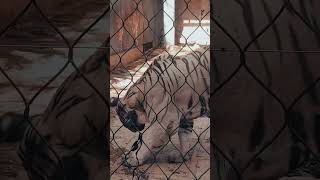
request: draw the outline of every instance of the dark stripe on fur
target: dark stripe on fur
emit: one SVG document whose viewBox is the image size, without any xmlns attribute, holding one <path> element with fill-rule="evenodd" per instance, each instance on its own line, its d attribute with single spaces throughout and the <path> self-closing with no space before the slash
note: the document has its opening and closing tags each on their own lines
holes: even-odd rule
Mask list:
<svg viewBox="0 0 320 180">
<path fill-rule="evenodd" d="M 314 137 L 318 151 L 319 153 L 320 149 L 320 113 L 317 113 L 314 118 Z"/>
<path fill-rule="evenodd" d="M 250 138 L 249 151 L 255 151 L 256 148 L 261 144 L 263 139 L 265 135 L 264 117 L 264 105 L 265 104 L 261 103 L 258 108 L 256 116 L 256 119 L 253 121 L 253 125 L 250 132 Z"/>
</svg>

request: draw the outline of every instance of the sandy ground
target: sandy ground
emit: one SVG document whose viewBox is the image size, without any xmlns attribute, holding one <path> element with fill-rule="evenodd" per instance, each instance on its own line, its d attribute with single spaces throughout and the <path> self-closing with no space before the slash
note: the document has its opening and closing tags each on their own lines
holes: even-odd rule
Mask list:
<svg viewBox="0 0 320 180">
<path fill-rule="evenodd" d="M 176 147 L 179 145 L 177 134 L 173 137 L 172 142 L 168 144 L 159 155 L 156 164 L 148 164 L 144 165 L 135 171 L 135 174 L 141 175 L 142 179 L 158 180 L 167 179 L 177 180 L 184 179 L 184 180 L 199 179 L 210 180 L 210 146 L 209 142 L 210 132 L 210 124 L 208 118 L 200 118 L 195 121 L 192 141 L 194 144 L 194 152 L 191 160 L 184 163 L 169 163 L 168 160 L 167 152 L 172 151 L 177 151 Z M 131 147 L 138 137 L 138 133 L 133 133 L 124 127 L 122 125 L 116 114 L 115 109 L 111 108 L 111 130 L 110 134 L 111 148 L 111 155 L 110 153 L 111 161 L 110 163 L 111 167 L 111 180 L 123 180 L 137 178 L 137 176 L 133 176 L 133 173 L 128 171 L 128 169 L 122 165 L 122 157 Z M 123 69 L 117 69 L 113 71 L 112 70 L 110 90 L 111 89 L 110 97 L 122 97 L 125 95 L 126 91 L 143 73 L 146 70 L 153 60 L 152 58 L 162 53 L 167 53 L 174 54 L 182 48 L 180 47 L 173 47 L 165 51 L 162 49 L 153 50 L 146 59 L 142 58 L 127 66 L 127 70 Z M 182 55 L 191 49 L 185 48 L 177 55 Z"/>
<path fill-rule="evenodd" d="M 172 143 L 169 143 L 158 156 L 157 163 L 144 165 L 137 170 L 138 174 L 144 174 L 145 178 L 143 179 L 158 180 L 167 179 L 169 176 L 171 180 L 179 180 L 183 179 L 186 180 L 197 179 L 210 180 L 210 144 L 209 140 L 210 136 L 210 126 L 208 118 L 200 118 L 195 121 L 194 130 L 192 141 L 194 145 L 194 151 L 191 160 L 184 163 L 168 163 L 168 159 L 167 152 L 172 151 L 178 151 L 174 146 L 178 147 L 178 137 L 176 134 L 172 139 Z M 116 114 L 114 109 L 112 109 L 111 116 L 111 133 L 110 131 L 111 147 L 111 176 L 111 180 L 121 180 L 132 179 L 132 173 L 127 171 L 129 170 L 122 165 L 121 157 L 130 149 L 132 145 L 138 138 L 138 134 L 133 133 L 124 127 L 122 125 Z M 147 173 L 140 173 L 145 171 Z"/>
</svg>

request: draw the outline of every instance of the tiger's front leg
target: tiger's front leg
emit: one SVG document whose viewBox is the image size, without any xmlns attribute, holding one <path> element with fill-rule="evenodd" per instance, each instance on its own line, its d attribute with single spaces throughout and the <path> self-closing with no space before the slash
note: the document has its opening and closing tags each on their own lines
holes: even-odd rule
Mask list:
<svg viewBox="0 0 320 180">
<path fill-rule="evenodd" d="M 160 126 L 159 123 L 155 123 L 149 127 L 147 131 L 144 132 L 142 137 L 143 141 L 140 147 L 136 150 L 131 152 L 127 161 L 127 166 L 136 166 L 141 165 L 147 162 L 153 163 L 156 159 L 157 153 L 162 150 L 169 140 L 169 136 L 171 136 L 178 132 L 180 146 L 178 146 L 178 151 L 173 151 L 175 150 L 169 152 L 168 157 L 169 161 L 173 163 L 180 163 L 184 161 L 191 159 L 192 153 L 192 142 L 191 142 L 193 126 L 193 119 L 184 120 L 180 121 L 171 121 L 164 125 Z M 166 127 L 166 130 L 162 129 Z"/>
<path fill-rule="evenodd" d="M 166 130 L 163 128 L 167 128 L 168 123 L 162 124 L 161 125 L 157 122 L 156 122 L 152 124 L 143 132 L 142 137 L 142 144 L 140 144 L 138 148 L 134 151 L 130 152 L 126 161 L 125 165 L 129 167 L 132 166 L 137 166 L 145 164 L 149 160 L 151 164 L 152 163 L 156 160 L 156 156 L 159 151 L 163 148 L 163 146 L 167 144 L 169 140 L 169 136 L 168 129 Z"/>
<path fill-rule="evenodd" d="M 192 139 L 193 123 L 194 125 L 193 119 L 182 119 L 180 122 L 178 133 L 180 145 L 180 150 L 182 154 L 184 162 L 190 159 L 191 159 L 192 153 Z"/>
</svg>

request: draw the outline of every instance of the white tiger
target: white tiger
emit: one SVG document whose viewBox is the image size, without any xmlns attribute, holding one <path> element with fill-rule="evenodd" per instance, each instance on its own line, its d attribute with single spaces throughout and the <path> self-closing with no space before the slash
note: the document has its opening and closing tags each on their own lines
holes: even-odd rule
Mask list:
<svg viewBox="0 0 320 180">
<path fill-rule="evenodd" d="M 210 71 L 210 52 L 207 46 L 204 48 L 200 48 L 187 55 L 174 57 L 170 55 L 160 56 L 134 85 L 130 87 L 123 99 L 119 101 L 116 110 L 123 125 L 133 132 L 141 131 L 143 141 L 137 149 L 131 152 L 129 156 L 126 160 L 127 166 L 136 166 L 146 163 L 148 159 L 152 158 L 154 154 L 163 148 L 169 140 L 169 136 L 171 136 L 178 132 L 180 144 L 180 151 L 183 155 L 174 160 L 176 162 L 190 159 L 190 153 L 188 153 L 191 147 L 189 139 L 192 135 L 193 119 L 203 116 L 209 117 L 209 105 L 210 79 L 209 73 Z"/>
</svg>

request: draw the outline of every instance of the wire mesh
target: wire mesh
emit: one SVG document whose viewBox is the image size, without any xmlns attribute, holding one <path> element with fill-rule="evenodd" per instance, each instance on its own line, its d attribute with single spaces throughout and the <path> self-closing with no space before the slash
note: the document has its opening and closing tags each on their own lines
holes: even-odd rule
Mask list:
<svg viewBox="0 0 320 180">
<path fill-rule="evenodd" d="M 213 57 L 219 56 L 216 60 L 227 61 L 227 58 L 233 58 L 240 61 L 227 68 L 232 69 L 222 82 L 218 77 L 219 73 L 216 62 L 212 63 L 212 79 L 211 84 L 215 84 L 212 89 L 211 96 L 213 119 L 212 123 L 220 125 L 212 127 L 211 143 L 213 151 L 213 169 L 212 173 L 215 179 L 277 179 L 284 177 L 300 176 L 318 178 L 319 158 L 318 151 L 310 141 L 318 140 L 317 136 L 311 137 L 307 135 L 316 124 L 306 127 L 310 119 L 317 121 L 311 109 L 317 106 L 316 100 L 318 95 L 316 87 L 319 80 L 318 77 L 306 79 L 305 86 L 300 87 L 297 94 L 290 94 L 292 101 L 288 101 L 278 88 L 289 89 L 298 85 L 291 84 L 289 79 L 299 77 L 300 74 L 296 76 L 281 78 L 281 73 L 274 75 L 277 67 L 273 66 L 274 69 L 268 70 L 272 61 L 270 57 L 280 60 L 292 58 L 286 65 L 280 63 L 279 67 L 289 69 L 293 67 L 294 56 L 298 56 L 297 60 L 306 62 L 306 56 L 311 54 L 318 55 L 318 46 L 312 47 L 311 42 L 306 46 L 303 40 L 299 42 L 297 37 L 300 33 L 311 32 L 305 38 L 319 35 L 318 26 L 311 11 L 317 9 L 314 3 L 307 1 L 294 1 L 286 0 L 277 2 L 253 1 L 231 1 L 223 3 L 211 4 L 215 13 L 211 14 L 211 20 L 216 32 L 213 39 L 215 47 L 212 51 Z M 244 129 L 240 126 L 237 140 L 242 143 L 242 147 L 236 145 L 236 141 L 229 149 L 226 144 L 232 142 L 228 138 L 235 132 L 235 128 L 223 129 L 222 123 L 233 124 L 228 117 L 216 117 L 222 109 L 218 107 L 221 103 L 214 104 L 219 98 L 219 94 L 224 93 L 229 85 L 240 79 L 247 76 L 247 91 L 255 86 L 248 85 L 251 83 L 260 86 L 249 92 L 256 94 L 251 96 L 242 90 L 246 87 L 238 86 L 240 94 L 247 94 L 247 101 L 251 100 L 252 96 L 261 97 L 265 96 L 268 101 L 281 110 L 277 115 L 267 117 L 264 123 L 269 123 L 269 129 L 254 126 L 255 121 L 247 117 L 246 126 L 252 128 Z M 264 141 L 259 142 L 253 150 L 241 148 L 254 141 L 251 137 L 261 138 L 260 133 L 264 134 Z M 253 56 L 258 61 L 268 60 L 259 71 L 265 71 L 267 75 L 263 75 L 255 69 L 259 66 L 252 63 Z M 231 114 L 235 112 L 230 106 L 235 106 L 226 95 L 221 95 L 220 98 L 224 97 Z M 238 16 L 235 21 L 220 9 L 222 7 L 234 12 L 229 15 Z M 302 72 L 302 77 L 311 70 L 311 66 L 299 64 L 300 67 L 306 67 Z M 307 95 L 312 97 L 313 105 L 307 106 L 304 99 Z M 282 78 L 282 83 L 289 83 L 288 87 L 271 84 Z M 255 128 L 259 128 L 259 132 L 243 137 L 242 132 L 253 132 Z M 283 31 L 288 28 L 291 32 L 290 37 L 282 37 Z M 259 109 L 260 103 L 264 103 L 262 97 L 253 109 Z M 258 112 L 258 119 L 264 119 L 263 111 Z M 279 44 L 267 43 L 274 41 L 266 38 L 275 38 Z M 249 112 L 239 110 L 237 114 L 248 114 Z M 308 119 L 303 112 L 308 109 L 307 113 L 312 118 Z M 273 132 L 267 139 L 265 131 Z M 294 27 L 295 31 L 290 26 L 292 21 L 296 23 Z M 235 23 L 238 19 L 246 25 Z M 287 145 L 292 143 L 291 149 L 287 149 Z M 230 25 L 230 21 L 240 26 Z M 292 38 L 296 40 L 289 41 L 289 45 L 285 43 Z M 311 76 L 315 76 L 317 71 L 313 71 Z M 275 155 L 283 152 L 281 157 Z M 265 23 L 263 15 L 268 19 Z M 226 54 L 223 58 L 218 54 Z M 269 118 L 273 118 L 279 122 L 273 121 Z M 229 43 L 222 43 L 221 39 Z M 239 104 L 246 104 L 239 100 Z M 314 9 L 308 8 L 310 4 Z M 268 111 L 271 115 L 276 113 Z M 231 28 L 237 28 L 236 32 Z M 285 139 L 287 132 L 289 137 Z M 278 150 L 274 147 L 278 144 Z M 256 21 L 260 18 L 261 23 Z M 284 49 L 292 47 L 294 49 Z M 244 120 L 239 117 L 239 121 Z M 289 25 L 286 27 L 287 20 Z M 264 49 L 263 45 L 268 46 Z M 219 132 L 214 134 L 215 130 Z"/>
<path fill-rule="evenodd" d="M 112 162 L 111 179 L 123 178 L 152 179 L 180 179 L 176 174 L 186 173 L 185 179 L 209 179 L 209 158 L 203 161 L 205 165 L 200 168 L 195 168 L 191 165 L 201 162 L 185 160 L 189 153 L 196 147 L 209 157 L 209 149 L 203 146 L 204 138 L 208 132 L 211 125 L 205 124 L 199 132 L 195 131 L 193 123 L 183 125 L 179 124 L 184 122 L 191 113 L 198 114 L 196 108 L 201 108 L 197 117 L 208 116 L 209 80 L 209 62 L 204 59 L 209 59 L 209 33 L 207 28 L 210 14 L 209 1 L 160 1 L 151 6 L 149 2 L 144 0 L 130 1 L 117 0 L 111 2 L 111 18 L 116 22 L 111 33 L 111 51 L 117 61 L 111 69 L 111 80 L 115 80 L 110 83 L 111 95 L 118 102 L 114 112 L 120 119 L 110 120 L 123 123 L 119 125 L 111 125 L 110 134 L 110 143 L 118 152 L 118 156 L 113 157 L 116 159 L 122 156 L 120 161 Z M 125 99 L 129 98 L 135 94 L 141 94 L 142 99 L 138 99 L 143 106 L 142 112 L 150 122 L 143 125 L 144 128 L 139 127 L 139 122 L 133 122 L 127 117 L 131 114 L 139 113 L 137 109 L 127 109 L 129 103 Z M 187 131 L 189 135 L 194 135 L 195 141 L 187 150 L 183 151 L 173 137 L 176 132 L 180 135 L 182 130 Z M 181 98 L 180 94 L 187 92 L 191 94 L 191 99 L 188 111 L 182 109 L 186 105 L 174 98 Z M 133 53 L 132 49 L 136 49 L 141 58 L 130 63 L 126 57 Z M 176 152 L 175 157 L 181 160 L 171 160 L 176 163 L 164 160 L 171 152 Z M 150 40 L 153 48 L 147 50 L 143 46 Z M 166 113 L 174 108 L 178 112 L 172 121 L 172 112 Z M 142 28 L 133 29 L 130 27 L 130 23 L 135 23 Z M 193 39 L 197 42 L 190 41 L 194 36 L 202 33 L 201 39 Z M 163 142 L 158 144 L 158 148 L 154 148 L 156 140 L 163 138 Z M 128 169 L 126 176 L 122 175 L 122 169 Z M 199 90 L 198 86 L 200 81 L 205 88 Z M 187 24 L 193 28 L 187 33 L 183 30 L 188 29 Z M 195 46 L 201 40 L 208 40 L 199 45 Z M 195 81 L 195 75 L 199 73 L 199 79 Z M 159 17 L 163 21 L 163 25 L 158 22 Z M 197 47 L 204 50 L 197 53 Z M 134 132 L 141 130 L 134 134 L 126 129 L 127 128 Z M 143 118 L 141 113 L 137 119 Z M 160 105 L 162 98 L 165 103 Z M 202 7 L 195 8 L 195 4 Z M 119 46 L 122 41 L 126 43 Z M 126 141 L 126 137 L 132 139 Z M 170 40 L 175 41 L 172 45 Z"/>
<path fill-rule="evenodd" d="M 17 178 L 26 179 L 29 177 L 31 179 L 106 179 L 108 166 L 107 155 L 107 120 L 109 109 L 108 97 L 106 91 L 106 85 L 108 85 L 108 73 L 107 60 L 109 55 L 108 46 L 109 48 L 108 27 L 104 28 L 105 36 L 105 41 L 101 47 L 77 47 L 92 28 L 107 15 L 110 10 L 108 2 L 100 2 L 104 10 L 80 33 L 72 40 L 57 24 L 67 22 L 70 17 L 65 17 L 63 22 L 59 18 L 59 14 L 52 18 L 43 7 L 41 2 L 33 0 L 18 4 L 24 6 L 17 14 L 8 25 L 1 29 L 0 36 L 6 39 L 2 41 L 1 48 L 24 48 L 30 51 L 37 51 L 37 48 L 46 49 L 54 48 L 63 49 L 67 49 L 67 59 L 62 67 L 29 98 L 21 89 L 17 83 L 9 73 L 1 67 L 0 69 L 1 73 L 16 92 L 23 102 L 24 106 L 24 112 L 21 118 L 24 119 L 15 127 L 19 127 L 23 124 L 27 123 L 24 135 L 20 143 L 18 152 L 27 175 L 16 173 Z M 30 13 L 33 15 L 31 21 L 36 22 L 40 20 L 46 24 L 42 29 L 34 29 L 39 24 L 33 24 L 31 37 L 38 33 L 38 35 L 50 29 L 54 31 L 53 37 L 56 33 L 58 38 L 62 39 L 61 43 L 52 42 L 44 43 L 35 41 L 40 37 L 36 37 L 28 42 L 20 41 L 16 39 L 12 42 L 5 41 L 11 38 L 6 34 L 18 28 L 24 18 L 29 17 Z M 51 100 L 45 112 L 41 112 L 40 119 L 35 120 L 34 116 L 29 115 L 32 107 L 49 86 L 51 86 L 61 75 L 67 71 L 71 66 L 74 70 L 60 86 Z M 78 65 L 76 48 L 97 49 L 82 65 Z M 72 126 L 78 126 L 74 130 Z M 58 19 L 58 23 L 53 21 Z M 90 106 L 95 107 L 99 108 L 90 108 Z M 7 6 L 11 3 L 5 3 Z M 75 2 L 74 5 L 80 5 Z M 12 129 L 15 131 L 20 129 Z"/>
<path fill-rule="evenodd" d="M 1 44 L 0 47 L 54 48 L 68 48 L 68 60 L 60 71 L 55 75 L 28 100 L 20 89 L 4 69 L 0 67 L 1 74 L 5 77 L 21 98 L 25 106 L 23 118 L 30 126 L 20 146 L 21 157 L 30 179 L 75 179 L 67 170 L 71 166 L 68 161 L 75 163 L 80 158 L 88 158 L 86 152 L 100 160 L 94 162 L 91 168 L 95 169 L 97 164 L 107 163 L 106 149 L 107 142 L 114 144 L 121 150 L 119 155 L 123 156 L 128 153 L 117 143 L 116 136 L 119 130 L 111 131 L 111 138 L 108 137 L 108 122 L 104 119 L 108 119 L 109 105 L 105 90 L 105 85 L 109 86 L 108 80 L 98 82 L 93 80 L 99 79 L 95 76 L 91 77 L 90 73 L 99 69 L 109 70 L 103 63 L 109 56 L 109 48 L 119 60 L 110 70 L 111 74 L 118 69 L 124 70 L 129 76 L 129 82 L 124 89 L 136 83 L 136 73 L 129 70 L 123 62 L 124 58 L 134 48 L 142 55 L 143 65 L 150 69 L 156 67 L 155 63 L 149 64 L 150 57 L 155 49 L 147 51 L 142 48 L 141 38 L 147 31 L 159 39 L 151 45 L 156 48 L 165 46 L 167 36 L 171 30 L 180 26 L 174 22 L 186 13 L 190 13 L 197 22 L 196 29 L 201 29 L 206 32 L 201 23 L 202 18 L 210 16 L 211 25 L 211 44 L 214 44 L 213 33 L 213 26 L 221 32 L 237 48 L 229 49 L 210 46 L 211 57 L 216 53 L 238 53 L 239 63 L 234 70 L 225 80 L 220 82 L 216 87 L 210 89 L 210 103 L 213 104 L 217 95 L 242 71 L 246 72 L 270 96 L 280 105 L 285 116 L 285 120 L 276 133 L 264 144 L 240 167 L 230 157 L 230 152 L 225 152 L 214 140 L 215 136 L 211 135 L 210 142 L 214 153 L 213 158 L 214 164 L 199 175 L 194 173 L 185 160 L 170 172 L 165 172 L 155 159 L 141 172 L 138 167 L 133 167 L 130 172 L 133 177 L 148 178 L 145 174 L 154 165 L 161 170 L 161 178 L 170 179 L 177 173 L 180 167 L 184 165 L 189 171 L 194 179 L 201 179 L 210 169 L 216 179 L 226 179 L 231 174 L 233 179 L 243 179 L 249 168 L 279 138 L 288 129 L 292 138 L 306 149 L 312 158 L 306 163 L 299 164 L 298 170 L 308 171 L 315 177 L 320 176 L 317 174 L 319 161 L 318 152 L 306 142 L 305 138 L 294 124 L 293 119 L 298 115 L 294 115 L 293 110 L 305 95 L 312 92 L 320 79 L 316 78 L 288 105 L 264 82 L 259 78 L 257 74 L 248 64 L 248 57 L 250 53 L 319 54 L 318 50 L 311 50 L 297 49 L 293 50 L 273 49 L 260 49 L 254 50 L 250 49 L 269 29 L 273 28 L 284 13 L 290 12 L 298 19 L 314 34 L 319 35 L 319 29 L 315 19 L 311 19 L 307 16 L 306 12 L 302 13 L 294 6 L 290 0 L 284 0 L 274 17 L 270 19 L 268 23 L 246 43 L 239 40 L 233 36 L 212 11 L 200 11 L 200 18 L 191 10 L 190 5 L 193 1 L 183 1 L 185 8 L 179 14 L 175 14 L 173 19 L 163 8 L 163 4 L 168 1 L 159 1 L 160 11 L 156 11 L 149 19 L 141 8 L 144 2 L 143 0 L 132 0 L 128 5 L 132 5 L 131 12 L 127 12 L 124 18 L 116 9 L 125 5 L 119 0 L 107 2 L 105 11 L 83 32 L 71 42 L 40 8 L 37 0 L 30 0 L 12 22 L 0 31 L 1 37 L 22 18 L 32 6 L 40 16 L 59 36 L 63 41 L 63 45 L 23 44 Z M 42 121 L 52 119 L 57 119 L 62 113 L 53 107 L 59 106 L 59 100 L 66 98 L 64 103 L 60 103 L 61 107 L 69 101 L 73 101 L 65 110 L 89 98 L 101 105 L 101 110 L 93 114 L 99 114 L 93 118 L 103 120 L 95 122 L 85 114 L 81 117 L 92 132 L 90 137 L 83 141 L 81 145 L 77 144 L 75 148 L 53 142 L 50 127 L 45 126 L 41 123 L 32 123 L 30 115 L 30 108 L 35 99 L 70 65 L 76 70 L 64 83 L 57 92 Z M 119 20 L 119 26 L 102 47 L 77 47 L 77 45 L 90 29 L 108 13 L 113 13 Z M 161 53 L 172 54 L 166 58 L 173 62 L 157 76 L 157 83 L 165 93 L 171 93 L 158 78 L 163 77 L 163 81 L 167 82 L 171 77 L 165 76 L 165 71 L 173 67 L 173 63 L 183 48 L 189 49 L 192 55 L 196 53 L 188 41 L 192 35 L 198 32 L 194 31 L 187 36 L 176 30 L 175 41 L 180 41 L 179 36 L 184 41 L 178 51 L 173 54 L 165 48 L 161 48 Z M 91 57 L 89 61 L 79 68 L 74 61 L 74 48 L 96 48 L 100 50 Z M 166 33 L 161 27 L 159 36 L 159 30 L 151 27 L 153 22 L 159 16 L 171 17 L 172 25 Z M 142 17 L 145 25 L 139 33 L 133 34 L 126 24 L 132 16 Z M 69 88 L 76 85 L 79 80 L 90 88 L 89 96 L 72 99 L 75 89 Z M 123 52 L 119 54 L 119 50 L 108 43 L 121 33 L 126 33 L 130 43 L 124 42 L 121 48 Z M 193 71 L 186 72 L 179 69 L 175 69 L 177 73 L 184 76 L 183 84 L 187 85 L 199 98 L 199 104 L 208 103 L 201 100 L 202 94 L 195 91 L 194 86 L 186 81 Z M 132 146 L 133 151 L 143 144 L 147 145 L 143 139 L 143 133 L 138 133 L 137 141 Z M 250 7 L 250 1 L 233 1 L 240 5 L 244 11 Z M 198 144 L 202 146 L 200 138 L 209 127 L 200 133 L 196 133 L 193 129 L 192 131 L 197 137 L 197 141 L 193 147 Z M 211 76 L 217 76 L 215 63 L 210 64 L 212 71 Z M 90 174 L 82 175 L 88 178 L 93 178 L 98 170 L 93 170 Z M 158 124 L 160 129 L 166 130 L 167 128 L 162 126 L 159 120 L 155 117 L 154 122 Z M 89 149 L 98 145 L 105 152 L 96 151 Z M 119 167 L 116 167 L 114 171 L 110 171 L 112 178 Z M 299 174 L 299 172 L 293 171 L 288 174 L 292 176 Z M 179 111 L 180 104 L 172 104 Z M 138 22 L 133 21 L 132 26 L 139 26 Z M 96 110 L 97 106 L 93 105 L 89 109 Z M 120 93 L 126 93 L 122 90 L 117 94 L 121 100 Z M 169 94 L 172 98 L 179 92 Z M 220 131 L 212 126 L 211 131 Z M 152 110 L 156 116 L 160 111 Z M 161 147 L 166 146 L 169 142 L 175 144 L 170 140 Z M 210 0 L 210 8 L 215 7 Z M 80 113 L 70 111 L 71 115 Z M 99 178 L 109 177 L 105 174 Z M 211 104 L 211 112 L 215 107 Z M 111 90 L 115 88 L 111 83 Z M 203 66 L 198 64 L 197 68 Z M 124 128 L 123 124 L 119 129 Z M 158 152 L 152 155 L 157 156 Z M 245 14 L 250 18 L 250 14 Z M 93 98 L 90 94 L 95 94 Z M 90 143 L 95 144 L 90 147 Z M 179 151 L 179 147 L 174 148 Z M 180 156 L 184 156 L 180 151 Z M 207 111 L 204 107 L 203 111 Z M 96 153 L 95 155 L 89 153 Z"/>
</svg>

